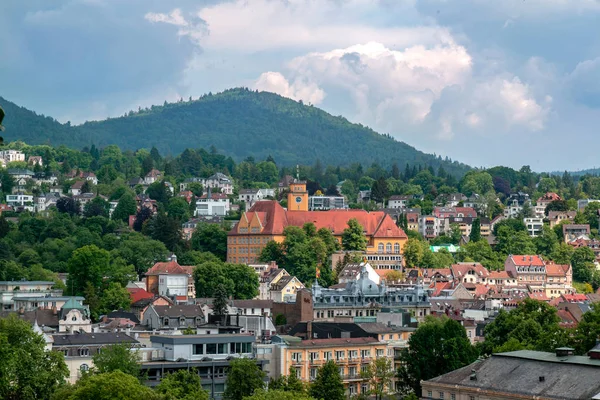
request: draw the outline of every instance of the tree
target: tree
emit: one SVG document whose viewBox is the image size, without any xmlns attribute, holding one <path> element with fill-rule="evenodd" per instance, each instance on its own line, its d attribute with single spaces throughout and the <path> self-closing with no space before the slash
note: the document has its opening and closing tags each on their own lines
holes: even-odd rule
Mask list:
<svg viewBox="0 0 600 400">
<path fill-rule="evenodd" d="M 225 385 L 225 390 L 223 396 L 224 400 L 241 400 L 245 397 L 253 395 L 255 391 L 264 388 L 266 373 L 259 368 L 254 359 L 239 358 L 241 359 L 235 359 L 230 362 L 229 368 Z"/>
<path fill-rule="evenodd" d="M 342 249 L 349 251 L 366 251 L 367 243 L 367 239 L 363 232 L 363 228 L 360 224 L 357 219 L 353 218 L 348 221 L 348 228 L 344 229 L 342 236 Z"/>
<path fill-rule="evenodd" d="M 112 214 L 112 219 L 118 221 L 128 222 L 129 216 L 131 215 L 135 215 L 137 211 L 137 206 L 135 198 L 130 192 L 125 192 L 122 196 Z"/>
<path fill-rule="evenodd" d="M 80 211 L 80 206 L 79 202 L 70 197 L 62 197 L 56 201 L 56 206 L 58 211 L 62 213 L 66 213 L 72 216 L 75 215 L 79 215 Z"/>
<path fill-rule="evenodd" d="M 71 295 L 84 295 L 84 289 L 87 283 L 91 284 L 96 290 L 100 289 L 106 275 L 109 271 L 110 267 L 110 252 L 99 248 L 95 245 L 88 245 L 75 250 L 68 262 L 68 270 L 69 274 L 67 280 L 67 289 Z"/>
<path fill-rule="evenodd" d="M 98 196 L 84 206 L 84 217 L 89 218 L 99 216 L 107 218 L 109 217 L 110 204 L 102 198 Z"/>
<path fill-rule="evenodd" d="M 559 242 L 553 249 L 551 256 L 552 259 L 555 263 L 564 265 L 571 263 L 571 259 L 574 252 L 574 248 L 568 244 L 563 242 Z"/>
<path fill-rule="evenodd" d="M 417 396 L 421 396 L 420 380 L 427 380 L 462 367 L 475 361 L 478 355 L 476 350 L 471 344 L 467 337 L 465 329 L 458 322 L 444 316 L 440 318 L 428 317 L 425 323 L 421 324 L 409 339 L 408 348 L 404 349 L 400 356 L 402 364 L 399 370 L 399 382 L 404 388 L 405 392 L 414 391 Z"/>
<path fill-rule="evenodd" d="M 408 239 L 403 248 L 403 252 L 405 263 L 407 268 L 413 268 L 421 266 L 421 262 L 423 258 L 424 252 L 423 246 L 421 241 L 417 239 Z"/>
<path fill-rule="evenodd" d="M 172 197 L 168 202 L 167 208 L 167 212 L 168 216 L 177 220 L 183 222 L 187 221 L 190 217 L 189 209 L 189 205 L 186 200 L 182 197 Z"/>
<path fill-rule="evenodd" d="M 11 229 L 11 225 L 6 219 L 4 216 L 0 216 L 0 238 L 3 238 L 9 233 Z"/>
<path fill-rule="evenodd" d="M 591 310 L 590 310 L 582 315 L 582 319 L 579 323 L 574 333 L 574 347 L 577 354 L 586 354 L 596 343 L 597 338 L 600 336 L 600 303 L 596 302 L 591 304 Z"/>
<path fill-rule="evenodd" d="M 277 389 L 273 389 L 272 390 L 270 386 L 269 390 L 260 389 L 256 390 L 252 396 L 244 397 L 244 400 L 315 400 L 304 393 L 293 392 Z"/>
<path fill-rule="evenodd" d="M 370 388 L 370 393 L 375 396 L 375 400 L 382 400 L 384 396 L 393 391 L 393 379 L 395 376 L 395 372 L 393 362 L 390 358 L 383 357 L 373 360 L 368 366 L 367 371 L 361 374 L 363 378 L 368 380 Z"/>
<path fill-rule="evenodd" d="M 371 188 L 371 199 L 378 203 L 383 203 L 389 195 L 389 189 L 388 184 L 385 178 L 381 176 L 374 182 Z"/>
<path fill-rule="evenodd" d="M 213 313 L 216 315 L 227 315 L 227 305 L 228 301 L 227 292 L 223 284 L 218 284 L 215 290 L 213 305 Z"/>
<path fill-rule="evenodd" d="M 217 224 L 199 223 L 196 228 L 196 231 L 192 234 L 191 243 L 192 249 L 203 252 L 210 251 L 222 260 L 225 261 L 227 254 L 227 232 L 218 225 Z"/>
<path fill-rule="evenodd" d="M 329 360 L 318 370 L 316 378 L 310 386 L 309 391 L 310 396 L 317 399 L 338 400 L 345 400 L 345 391 L 339 371 L 338 367 L 333 360 Z"/>
<path fill-rule="evenodd" d="M 81 188 L 81 193 L 93 193 L 93 187 L 92 182 L 88 181 L 90 180 L 85 180 Z"/>
<path fill-rule="evenodd" d="M 536 247 L 536 253 L 542 255 L 549 258 L 558 244 L 558 239 L 556 233 L 548 225 L 544 225 L 542 230 L 542 234 L 537 237 L 533 240 Z"/>
<path fill-rule="evenodd" d="M 545 211 L 545 215 L 548 216 L 550 211 L 568 211 L 569 209 L 567 202 L 564 200 L 553 200 L 546 206 Z"/>
<path fill-rule="evenodd" d="M 279 266 L 283 266 L 284 264 L 285 257 L 283 245 L 284 244 L 271 240 L 265 246 L 261 251 L 260 255 L 259 260 L 266 263 L 273 261 Z"/>
<path fill-rule="evenodd" d="M 160 384 L 156 387 L 155 391 L 163 396 L 162 400 L 208 400 L 209 396 L 208 392 L 202 388 L 200 377 L 195 369 L 189 370 L 180 369 L 176 372 L 166 374 L 161 380 Z"/>
<path fill-rule="evenodd" d="M 496 251 L 502 254 L 535 254 L 536 250 L 531 237 L 525 231 L 517 231 L 517 232 L 506 226 L 502 226 L 498 231 L 497 239 L 498 243 L 496 247 Z"/>
<path fill-rule="evenodd" d="M 175 251 L 182 240 L 182 228 L 180 222 L 176 219 L 169 216 L 162 212 L 160 212 L 150 219 L 145 228 L 145 231 L 152 239 L 160 241 L 171 251 Z"/>
<path fill-rule="evenodd" d="M 145 223 L 150 220 L 153 216 L 153 212 L 151 208 L 144 207 L 140 207 L 142 208 L 136 213 L 135 220 L 133 224 L 133 229 L 136 231 L 141 232 L 143 228 Z"/>
<path fill-rule="evenodd" d="M 146 194 L 152 199 L 158 202 L 166 205 L 168 201 L 172 195 L 171 191 L 167 187 L 166 183 L 163 179 L 162 181 L 157 181 L 148 186 L 146 190 Z"/>
<path fill-rule="evenodd" d="M 51 400 L 87 400 L 91 399 L 98 400 L 160 400 L 160 396 L 151 389 L 143 385 L 134 377 L 119 371 L 96 374 L 89 374 L 79 379 L 75 385 L 70 385 L 62 387 L 52 395 Z"/>
<path fill-rule="evenodd" d="M 129 309 L 131 302 L 131 298 L 129 293 L 126 288 L 117 282 L 111 282 L 106 290 L 104 290 L 100 298 L 100 308 L 99 312 L 104 314 L 116 310 L 125 309 L 125 310 Z"/>
<path fill-rule="evenodd" d="M 476 217 L 474 221 L 473 219 L 471 231 L 469 235 L 469 241 L 472 242 L 477 242 L 482 239 L 481 238 L 481 230 L 480 232 L 481 226 L 480 219 Z"/>
<path fill-rule="evenodd" d="M 588 247 L 580 247 L 575 249 L 571 258 L 571 262 L 573 270 L 573 278 L 581 282 L 591 282 L 593 276 L 593 272 L 595 268 L 594 262 L 595 260 L 594 252 Z"/>
<path fill-rule="evenodd" d="M 6 318 L 0 318 L 0 374 L 0 398 L 8 400 L 23 400 L 48 399 L 58 386 L 62 384 L 69 375 L 68 369 L 64 361 L 64 357 L 62 353 L 45 350 L 45 341 L 42 336 L 34 331 L 29 323 L 18 318 L 15 313 Z"/>
<path fill-rule="evenodd" d="M 97 353 L 92 357 L 94 365 L 94 373 L 104 374 L 119 371 L 137 378 L 140 378 L 140 365 L 139 367 L 140 358 L 137 349 L 134 349 L 131 345 L 124 343 L 107 346 Z"/>
</svg>

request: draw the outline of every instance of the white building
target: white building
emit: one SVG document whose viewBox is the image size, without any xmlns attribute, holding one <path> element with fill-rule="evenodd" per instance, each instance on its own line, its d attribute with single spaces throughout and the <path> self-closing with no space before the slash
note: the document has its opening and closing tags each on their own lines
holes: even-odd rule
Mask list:
<svg viewBox="0 0 600 400">
<path fill-rule="evenodd" d="M 229 177 L 222 173 L 217 173 L 207 178 L 201 178 L 195 177 L 186 179 L 184 182 L 180 183 L 180 191 L 187 190 L 188 185 L 191 183 L 201 183 L 203 187 L 206 191 L 208 188 L 215 189 L 215 188 L 220 189 L 221 193 L 229 195 L 233 194 L 233 182 Z"/>
<path fill-rule="evenodd" d="M 245 203 L 247 210 L 257 201 L 263 200 L 268 197 L 274 197 L 275 193 L 274 194 L 274 189 L 241 189 L 239 193 L 238 200 Z"/>
<path fill-rule="evenodd" d="M 523 221 L 526 227 L 528 234 L 532 237 L 536 237 L 542 234 L 544 223 L 543 224 L 544 219 L 539 217 L 535 217 L 531 218 L 524 218 Z"/>
<path fill-rule="evenodd" d="M 28 211 L 34 212 L 35 210 L 34 198 L 33 195 L 27 194 L 21 192 L 14 194 L 10 194 L 6 196 L 6 200 L 8 205 L 14 208 L 23 208 Z"/>
<path fill-rule="evenodd" d="M 513 200 L 512 202 L 508 204 L 506 208 L 504 210 L 503 214 L 506 219 L 513 218 L 517 218 L 521 212 L 522 212 L 523 208 L 519 203 L 517 200 Z"/>
<path fill-rule="evenodd" d="M 63 291 L 51 289 L 55 284 L 55 282 L 49 281 L 24 281 L 0 281 L 0 310 L 7 311 L 14 310 L 15 299 L 21 297 L 39 297 L 41 298 L 54 295 L 60 296 Z"/>
<path fill-rule="evenodd" d="M 388 208 L 391 208 L 400 209 L 408 207 L 409 202 L 413 199 L 413 196 L 405 195 L 394 195 L 389 198 L 388 203 Z"/>
<path fill-rule="evenodd" d="M 47 193 L 39 196 L 35 198 L 35 211 L 40 212 L 45 211 L 52 206 L 55 206 L 59 198 L 60 200 L 60 195 L 56 193 Z"/>
<path fill-rule="evenodd" d="M 434 238 L 443 234 L 449 231 L 450 227 L 448 218 L 439 218 L 435 216 L 429 215 L 423 215 L 419 216 L 418 223 L 418 230 L 421 235 L 428 239 Z"/>
<path fill-rule="evenodd" d="M 220 193 L 210 193 L 210 190 L 207 194 L 203 194 L 201 197 L 196 200 L 196 207 L 195 216 L 210 216 L 215 215 L 220 216 L 224 216 L 228 214 L 230 210 L 230 203 L 229 199 L 226 194 Z"/>
<path fill-rule="evenodd" d="M 316 210 L 324 210 L 343 209 L 347 208 L 345 197 L 341 196 L 309 196 L 309 210 L 313 211 Z"/>
<path fill-rule="evenodd" d="M 23 152 L 15 150 L 2 150 L 4 151 L 0 151 L 0 159 L 4 160 L 5 163 L 16 162 L 22 161 L 23 163 L 25 160 L 25 156 Z"/>
</svg>

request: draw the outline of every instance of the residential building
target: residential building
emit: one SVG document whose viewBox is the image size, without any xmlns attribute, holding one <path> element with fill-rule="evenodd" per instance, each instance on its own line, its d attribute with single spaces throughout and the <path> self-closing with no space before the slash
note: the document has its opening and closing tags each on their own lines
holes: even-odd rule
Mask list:
<svg viewBox="0 0 600 400">
<path fill-rule="evenodd" d="M 368 384 L 361 374 L 372 361 L 380 357 L 388 357 L 387 344 L 371 337 L 340 338 L 300 340 L 290 336 L 278 336 L 273 338 L 280 364 L 275 376 L 289 375 L 290 366 L 301 381 L 308 383 L 316 379 L 318 368 L 330 360 L 335 361 L 340 373 L 347 395 L 351 397 L 360 393 L 367 394 L 369 388 Z"/>
<path fill-rule="evenodd" d="M 98 183 L 98 180 L 94 172 L 83 172 L 82 174 L 82 178 L 90 182 L 95 185 L 99 184 Z"/>
<path fill-rule="evenodd" d="M 358 281 L 361 277 L 361 273 L 364 269 L 369 279 L 378 284 L 380 283 L 380 277 L 377 273 L 375 269 L 367 262 L 363 262 L 359 263 L 354 263 L 346 264 L 343 268 L 338 275 L 338 280 L 339 284 L 346 284 L 352 282 Z"/>
<path fill-rule="evenodd" d="M 85 182 L 83 181 L 76 181 L 70 186 L 69 193 L 74 196 L 79 195 L 82 193 L 82 189 Z"/>
<path fill-rule="evenodd" d="M 33 171 L 28 169 L 15 168 L 11 168 L 7 170 L 8 174 L 14 179 L 16 180 L 23 179 L 31 179 L 35 176 Z"/>
<path fill-rule="evenodd" d="M 309 196 L 309 210 L 313 211 L 318 210 L 322 211 L 326 210 L 343 209 L 347 208 L 345 197 L 341 196 Z"/>
<path fill-rule="evenodd" d="M 294 211 L 289 206 L 287 211 L 276 201 L 259 201 L 249 210 L 243 213 L 241 219 L 228 234 L 228 247 L 227 258 L 228 262 L 233 262 L 253 264 L 257 261 L 261 251 L 270 240 L 281 242 L 285 239 L 283 233 L 286 226 L 296 226 L 301 227 L 308 222 L 313 222 L 317 229 L 328 228 L 340 243 L 341 237 L 350 219 L 357 219 L 363 228 L 368 241 L 367 246 L 367 254 L 396 254 L 400 256 L 402 248 L 407 239 L 406 235 L 389 216 L 382 212 L 367 212 L 363 210 L 348 210 L 308 211 L 308 194 L 304 197 L 301 192 L 292 192 L 289 199 L 303 209 Z M 295 201 L 300 198 L 300 202 Z M 301 187 L 305 188 L 304 183 Z"/>
<path fill-rule="evenodd" d="M 195 216 L 224 216 L 228 214 L 230 210 L 230 203 L 229 199 L 227 195 L 222 193 L 211 193 L 210 188 L 208 192 L 204 194 L 196 200 L 196 205 Z"/>
<path fill-rule="evenodd" d="M 21 297 L 34 297 L 43 298 L 49 296 L 62 296 L 62 290 L 54 290 L 55 282 L 51 281 L 30 281 L 22 280 L 20 281 L 0 281 L 0 309 L 6 311 L 19 310 L 14 305 L 14 299 Z"/>
<path fill-rule="evenodd" d="M 464 194 L 460 193 L 453 193 L 449 194 L 440 194 L 435 200 L 436 204 L 439 204 L 445 207 L 456 207 L 458 204 L 467 200 L 467 198 Z"/>
<path fill-rule="evenodd" d="M 427 239 L 431 239 L 446 233 L 450 230 L 450 224 L 448 218 L 439 217 L 432 215 L 425 215 L 427 216 L 420 215 L 418 221 L 418 232 L 422 235 Z"/>
<path fill-rule="evenodd" d="M 562 224 L 563 235 L 565 243 L 568 243 L 577 239 L 590 240 L 590 228 L 589 224 Z"/>
<path fill-rule="evenodd" d="M 542 232 L 544 224 L 544 219 L 539 217 L 534 217 L 530 218 L 524 218 L 523 221 L 527 230 L 528 234 L 532 237 L 536 237 L 542 234 Z"/>
<path fill-rule="evenodd" d="M 557 399 L 593 399 L 600 398 L 600 369 L 599 350 L 592 349 L 587 356 L 575 356 L 571 348 L 558 348 L 555 353 L 523 350 L 494 354 L 486 358 L 481 358 L 469 365 L 421 383 L 423 399 L 442 399 L 463 400 L 486 399 L 540 399 L 544 400 Z"/>
<path fill-rule="evenodd" d="M 176 255 L 172 254 L 167 262 L 158 262 L 146 272 L 146 291 L 155 295 L 168 296 L 182 296 L 186 298 L 195 298 L 195 291 L 192 274 L 194 266 L 182 266 L 178 264 Z"/>
<path fill-rule="evenodd" d="M 228 195 L 233 194 L 233 183 L 231 178 L 222 173 L 217 173 L 207 178 L 189 178 L 180 184 L 180 191 L 186 190 L 189 184 L 193 182 L 202 184 L 205 191 L 209 188 L 214 189 L 218 189 L 222 193 Z"/>
<path fill-rule="evenodd" d="M 461 217 L 457 216 L 448 218 L 450 225 L 454 224 L 458 225 L 461 232 L 461 236 L 468 236 L 471 234 L 472 226 L 473 222 L 477 219 L 479 219 L 480 227 L 480 235 L 485 237 L 490 235 L 491 231 L 490 226 L 490 220 L 485 217 Z"/>
<path fill-rule="evenodd" d="M 57 193 L 44 193 L 46 194 L 41 194 L 37 197 L 34 198 L 35 210 L 37 212 L 42 212 L 47 210 L 51 207 L 56 205 L 56 203 L 61 196 Z"/>
<path fill-rule="evenodd" d="M 452 207 L 434 207 L 432 214 L 439 218 L 463 217 L 467 217 L 476 218 L 478 213 L 472 208 L 468 207 L 458 207 L 454 206 Z"/>
<path fill-rule="evenodd" d="M 13 310 L 21 312 L 24 312 L 43 309 L 59 311 L 68 303 L 73 299 L 77 304 L 82 305 L 85 297 L 77 296 L 63 296 L 61 290 L 53 290 L 41 297 L 40 293 L 15 293 L 13 300 Z"/>
<path fill-rule="evenodd" d="M 27 194 L 23 192 L 18 192 L 14 194 L 6 194 L 6 200 L 7 204 L 12 207 L 16 210 L 26 210 L 34 213 L 35 209 L 34 196 L 30 194 Z"/>
<path fill-rule="evenodd" d="M 509 255 L 505 261 L 504 269 L 512 276 L 516 278 L 519 284 L 541 288 L 546 279 L 546 264 L 541 256 L 537 255 Z"/>
<path fill-rule="evenodd" d="M 2 150 L 4 151 L 0 151 L 0 159 L 1 159 L 7 164 L 11 162 L 24 162 L 25 160 L 25 156 L 23 152 L 16 150 Z"/>
<path fill-rule="evenodd" d="M 600 202 L 600 200 L 594 199 L 580 199 L 577 201 L 578 207 L 578 211 L 583 212 L 589 203 L 596 202 Z"/>
<path fill-rule="evenodd" d="M 405 210 L 405 214 L 407 222 L 407 226 L 408 230 L 415 231 L 415 232 L 419 230 L 419 218 L 421 214 L 421 212 L 420 208 L 417 208 L 411 209 L 410 208 Z"/>
<path fill-rule="evenodd" d="M 359 190 L 357 197 L 357 203 L 369 203 L 371 200 L 371 190 Z"/>
<path fill-rule="evenodd" d="M 37 165 L 41 167 L 43 167 L 43 160 L 41 156 L 29 156 L 28 160 L 28 164 L 31 165 Z"/>
<path fill-rule="evenodd" d="M 294 276 L 286 275 L 288 276 L 283 276 L 275 282 L 270 285 L 269 295 L 269 299 L 273 301 L 280 302 L 295 302 L 296 298 L 296 295 L 298 291 L 305 288 L 304 284 L 300 280 Z"/>
<path fill-rule="evenodd" d="M 148 185 L 152 184 L 153 183 L 162 179 L 163 175 L 160 171 L 156 169 L 151 169 L 145 176 L 143 180 L 143 184 Z"/>
<path fill-rule="evenodd" d="M 83 304 L 72 296 L 68 301 L 64 303 L 59 313 L 59 332 L 76 333 L 80 333 L 84 332 L 91 333 L 92 330 L 89 306 Z"/>
<path fill-rule="evenodd" d="M 253 344 L 255 340 L 254 336 L 247 334 L 205 334 L 201 335 L 169 335 L 151 336 L 152 361 L 142 362 L 141 369 L 146 377 L 145 385 L 152 387 L 158 385 L 161 379 L 168 373 L 172 373 L 182 369 L 187 370 L 193 367 L 200 377 L 202 386 L 208 393 L 210 399 L 221 399 L 225 390 L 228 368 L 231 360 L 237 358 L 247 358 L 255 360 L 260 369 L 264 369 L 268 362 L 256 359 L 256 350 Z"/>
<path fill-rule="evenodd" d="M 60 334 L 56 334 L 52 336 L 53 341 L 52 346 L 52 350 L 60 352 L 64 355 L 65 362 L 69 370 L 69 375 L 68 382 L 74 384 L 86 372 L 93 368 L 93 356 L 100 352 L 105 347 L 117 344 L 127 344 L 133 347 L 140 347 L 139 341 L 123 333 L 102 333 L 96 332 L 94 333 Z"/>
<path fill-rule="evenodd" d="M 577 213 L 576 211 L 549 211 L 547 218 L 549 220 L 550 228 L 555 228 L 553 227 L 557 225 L 563 221 L 568 221 L 573 222 L 574 219 Z"/>
<path fill-rule="evenodd" d="M 187 328 L 198 328 L 206 322 L 202 307 L 197 305 L 189 305 L 151 305 L 144 311 L 141 320 L 141 324 L 153 330 L 183 330 Z"/>
<path fill-rule="evenodd" d="M 414 196 L 410 195 L 394 195 L 389 197 L 388 204 L 388 208 L 392 208 L 401 209 L 407 208 L 411 200 L 413 200 Z"/>
<path fill-rule="evenodd" d="M 260 201 L 269 198 L 274 198 L 275 194 L 275 189 L 241 189 L 239 192 L 238 199 L 240 202 L 244 202 L 246 206 L 246 209 L 249 209 L 256 201 Z"/>
<path fill-rule="evenodd" d="M 311 288 L 313 304 L 313 320 L 332 321 L 337 317 L 355 318 L 360 317 L 376 317 L 378 311 L 383 307 L 391 309 L 402 309 L 412 313 L 419 320 L 423 320 L 430 310 L 429 293 L 420 285 L 411 285 L 388 287 L 383 279 L 379 285 L 370 279 L 365 264 L 361 270 L 359 280 L 348 282 L 345 287 L 322 288 L 316 280 Z"/>
<path fill-rule="evenodd" d="M 541 206 L 545 209 L 547 205 L 554 201 L 558 201 L 562 200 L 561 196 L 560 196 L 556 193 L 552 192 L 548 192 L 542 196 L 538 199 L 536 204 L 537 206 Z"/>
</svg>

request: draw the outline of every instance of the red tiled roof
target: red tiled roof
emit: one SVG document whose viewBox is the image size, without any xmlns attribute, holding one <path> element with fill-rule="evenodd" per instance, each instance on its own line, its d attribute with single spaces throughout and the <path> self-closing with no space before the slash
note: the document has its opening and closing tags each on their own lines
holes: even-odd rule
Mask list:
<svg viewBox="0 0 600 400">
<path fill-rule="evenodd" d="M 331 230 L 334 235 L 341 235 L 350 219 L 356 219 L 363 228 L 367 236 L 373 236 L 379 238 L 391 237 L 396 238 L 407 238 L 405 232 L 395 224 L 390 216 L 381 211 L 369 212 L 362 210 L 340 210 L 318 211 L 287 211 L 276 201 L 257 201 L 243 217 L 249 220 L 254 217 L 258 217 L 263 226 L 262 234 L 281 235 L 287 226 L 295 226 L 302 227 L 305 223 L 312 222 L 317 229 L 325 228 Z M 237 223 L 229 234 L 237 235 Z"/>
<path fill-rule="evenodd" d="M 563 294 L 562 297 L 565 301 L 570 302 L 584 302 L 588 301 L 587 296 L 584 294 Z"/>
<path fill-rule="evenodd" d="M 440 295 L 440 294 L 443 290 L 451 288 L 451 282 L 435 282 L 430 285 L 429 288 L 433 289 L 433 291 L 431 295 L 432 297 L 436 297 Z"/>
<path fill-rule="evenodd" d="M 541 202 L 549 202 L 557 200 L 562 200 L 562 198 L 557 194 L 553 192 L 549 192 L 547 193 L 538 199 L 538 203 Z"/>
<path fill-rule="evenodd" d="M 466 263 L 452 264 L 451 268 L 454 278 L 461 278 L 465 276 L 470 270 L 474 271 L 476 276 L 480 277 L 485 277 L 485 278 L 489 277 L 490 273 L 488 270 L 479 263 L 465 262 Z"/>
<path fill-rule="evenodd" d="M 492 279 L 510 279 L 508 272 L 504 271 L 491 271 L 489 275 L 489 278 Z"/>
<path fill-rule="evenodd" d="M 516 266 L 544 266 L 545 264 L 539 255 L 509 255 L 511 259 Z"/>
<path fill-rule="evenodd" d="M 133 303 L 143 299 L 153 298 L 155 296 L 151 293 L 150 293 L 143 289 L 139 288 L 127 288 L 128 291 L 130 295 L 131 301 Z"/>
<path fill-rule="evenodd" d="M 380 340 L 370 337 L 358 337 L 356 338 L 339 338 L 319 339 L 315 339 L 303 340 L 299 343 L 290 343 L 290 346 L 299 347 L 321 346 L 350 345 L 371 344 L 378 343 Z"/>
<path fill-rule="evenodd" d="M 552 263 L 548 263 L 546 266 L 546 274 L 549 276 L 565 276 L 570 268 L 570 265 L 566 264 L 567 265 L 561 265 Z"/>
<path fill-rule="evenodd" d="M 535 292 L 533 293 L 529 293 L 527 294 L 529 298 L 542 301 L 549 301 L 549 299 L 546 295 L 545 292 Z"/>
<path fill-rule="evenodd" d="M 171 261 L 167 262 L 158 262 L 151 268 L 146 272 L 146 275 L 173 274 L 187 274 L 187 271 L 183 268 L 175 261 Z"/>
<path fill-rule="evenodd" d="M 71 185 L 71 189 L 81 189 L 83 186 L 84 182 L 82 181 L 76 181 Z"/>
<path fill-rule="evenodd" d="M 221 193 L 211 193 L 211 199 L 226 199 L 229 197 L 225 194 Z M 199 198 L 202 199 L 207 199 L 207 194 L 205 193 Z"/>
<path fill-rule="evenodd" d="M 564 309 L 560 309 L 558 310 L 557 311 L 557 316 L 562 320 L 559 324 L 563 327 L 573 327 L 578 324 L 575 318 L 571 313 L 570 311 Z"/>
</svg>

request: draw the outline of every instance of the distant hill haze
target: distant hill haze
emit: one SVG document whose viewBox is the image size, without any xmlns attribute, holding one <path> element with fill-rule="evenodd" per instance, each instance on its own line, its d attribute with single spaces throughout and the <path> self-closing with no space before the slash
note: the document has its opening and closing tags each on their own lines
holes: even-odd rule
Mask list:
<svg viewBox="0 0 600 400">
<path fill-rule="evenodd" d="M 354 124 L 342 117 L 335 117 L 318 108 L 288 99 L 272 93 L 251 91 L 247 89 L 232 89 L 215 95 L 209 94 L 195 100 L 154 106 L 137 112 L 129 112 L 126 116 L 99 121 L 89 122 L 76 126 L 60 123 L 49 117 L 41 116 L 0 97 L 0 104 L 6 111 L 5 124 L 6 128 L 5 137 L 7 141 L 22 140 L 30 144 L 66 145 L 70 147 L 79 148 L 93 144 L 100 148 L 113 143 L 124 149 L 148 148 L 155 146 L 163 154 L 177 155 L 187 148 L 208 148 L 214 145 L 218 151 L 239 161 L 249 156 L 262 160 L 271 154 L 279 165 L 312 164 L 319 158 L 324 165 L 348 165 L 358 162 L 369 167 L 373 162 L 388 168 L 395 162 L 401 170 L 406 164 L 438 167 L 442 165 L 446 171 L 458 177 L 469 169 L 467 165 L 443 160 L 439 157 L 421 152 L 410 146 L 359 124 Z"/>
</svg>

